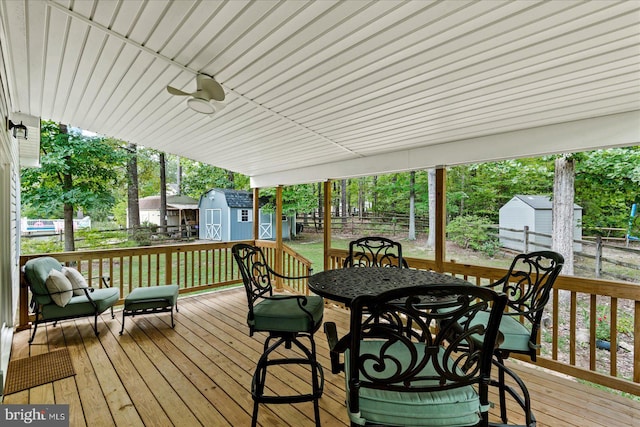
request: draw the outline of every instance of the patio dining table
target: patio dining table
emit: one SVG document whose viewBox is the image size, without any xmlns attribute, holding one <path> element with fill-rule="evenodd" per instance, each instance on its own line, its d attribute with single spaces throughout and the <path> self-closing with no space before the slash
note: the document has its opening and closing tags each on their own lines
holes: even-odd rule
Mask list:
<svg viewBox="0 0 640 427">
<path fill-rule="evenodd" d="M 436 284 L 445 285 L 470 285 L 468 281 L 445 274 L 431 271 L 402 268 L 376 267 L 353 267 L 324 271 L 314 274 L 309 278 L 308 285 L 312 292 L 331 300 L 343 303 L 348 307 L 354 298 L 361 295 L 376 295 L 389 290 L 420 285 L 432 285 Z"/>
</svg>

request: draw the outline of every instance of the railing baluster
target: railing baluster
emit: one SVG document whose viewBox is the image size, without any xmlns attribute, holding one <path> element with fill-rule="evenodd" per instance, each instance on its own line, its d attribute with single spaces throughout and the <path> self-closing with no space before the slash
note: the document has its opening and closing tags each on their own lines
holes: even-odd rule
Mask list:
<svg viewBox="0 0 640 427">
<path fill-rule="evenodd" d="M 589 344 L 590 342 L 589 351 L 589 360 L 590 358 L 589 366 L 590 370 L 595 371 L 596 369 L 596 348 L 595 344 L 596 336 L 596 330 L 597 308 L 597 300 L 596 295 L 591 294 L 590 298 L 590 302 L 589 329 Z"/>
<path fill-rule="evenodd" d="M 610 369 L 610 376 L 617 376 L 617 347 L 618 343 L 617 330 L 617 326 L 618 298 L 612 297 L 610 303 Z"/>
<path fill-rule="evenodd" d="M 576 362 L 576 339 L 577 317 L 577 295 L 575 291 L 572 290 L 570 300 L 570 307 L 569 340 L 569 352 L 570 364 L 575 366 Z"/>
</svg>

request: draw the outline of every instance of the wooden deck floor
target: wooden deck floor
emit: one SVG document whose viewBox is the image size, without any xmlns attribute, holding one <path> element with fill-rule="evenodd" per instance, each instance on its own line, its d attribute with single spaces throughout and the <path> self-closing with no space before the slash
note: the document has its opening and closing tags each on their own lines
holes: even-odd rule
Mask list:
<svg viewBox="0 0 640 427">
<path fill-rule="evenodd" d="M 101 333 L 99 339 L 94 336 L 88 319 L 64 322 L 56 327 L 49 325 L 39 330 L 31 350 L 32 355 L 67 346 L 71 352 L 76 375 L 56 382 L 6 396 L 3 404 L 33 404 L 64 403 L 70 405 L 70 426 L 211 426 L 250 426 L 252 402 L 249 390 L 252 373 L 262 349 L 263 335 L 249 337 L 245 322 L 246 310 L 244 293 L 239 289 L 225 291 L 180 298 L 175 330 L 169 328 L 169 314 L 161 314 L 127 318 L 125 335 L 119 336 L 121 317 L 117 311 L 115 321 L 105 314 L 99 324 Z M 613 426 L 618 427 L 640 425 L 640 403 L 579 383 L 573 379 L 557 376 L 526 364 L 513 365 L 531 389 L 538 426 Z M 321 401 L 322 426 L 346 426 L 348 420 L 345 409 L 343 376 L 330 374 L 327 343 L 323 333 L 317 333 L 317 343 L 320 360 L 325 369 L 325 391 Z M 313 426 L 313 410 L 311 402 L 292 405 L 264 405 L 260 407 L 259 424 L 263 426 Z M 308 371 L 300 367 L 289 372 L 282 370 L 268 380 L 273 392 L 309 391 Z M 28 343 L 29 331 L 15 333 L 12 358 L 29 356 Z M 325 320 L 337 322 L 340 336 L 347 328 L 348 312 L 337 308 L 326 308 Z"/>
</svg>

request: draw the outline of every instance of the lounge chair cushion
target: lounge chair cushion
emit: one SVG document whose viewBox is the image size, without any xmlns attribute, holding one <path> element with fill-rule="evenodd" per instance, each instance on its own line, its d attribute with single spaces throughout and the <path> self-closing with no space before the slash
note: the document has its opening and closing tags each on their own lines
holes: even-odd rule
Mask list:
<svg viewBox="0 0 640 427">
<path fill-rule="evenodd" d="M 93 314 L 96 310 L 86 296 L 73 296 L 67 305 L 63 308 L 53 304 L 49 304 L 42 306 L 42 315 L 45 320 L 60 318 L 68 318 Z M 97 307 L 97 313 L 101 313 L 114 305 L 119 300 L 119 289 L 115 288 L 100 288 L 90 292 L 91 298 Z"/>
<path fill-rule="evenodd" d="M 430 392 L 403 392 L 375 389 L 362 387 L 359 392 L 359 413 L 349 413 L 350 420 L 358 425 L 371 424 L 419 426 L 471 426 L 479 424 L 481 407 L 479 396 L 474 387 L 469 386 Z M 386 352 L 398 358 L 401 363 L 408 364 L 411 358 L 406 347 L 402 345 L 394 345 Z M 362 341 L 360 350 L 361 354 L 379 355 L 382 341 Z M 432 364 L 427 364 L 420 375 L 439 376 Z M 349 349 L 345 353 L 345 379 L 350 378 Z M 416 343 L 418 354 L 425 354 L 424 344 Z M 349 385 L 347 380 L 347 400 L 349 397 Z M 431 382 L 435 380 L 425 380 L 425 385 Z M 384 371 L 379 374 L 383 377 L 387 375 Z M 437 358 L 442 360 L 444 356 L 440 354 Z M 373 373 L 371 367 L 368 372 Z"/>
<path fill-rule="evenodd" d="M 73 294 L 76 296 L 80 296 L 85 295 L 83 288 L 87 288 L 88 286 L 87 282 L 83 275 L 77 270 L 75 268 L 63 267 L 62 271 L 69 281 L 71 282 L 73 290 Z"/>
<path fill-rule="evenodd" d="M 310 331 L 314 329 L 318 322 L 322 321 L 324 304 L 322 297 L 316 296 L 307 296 L 307 303 L 304 307 L 312 316 L 312 322 L 309 317 L 300 307 L 297 299 L 293 298 L 289 299 L 281 299 L 274 295 L 273 299 L 266 299 L 255 305 L 253 310 L 254 316 L 254 320 L 249 320 L 249 324 L 257 331 L 295 332 Z"/>
<path fill-rule="evenodd" d="M 72 284 L 62 272 L 52 268 L 45 282 L 46 287 L 50 294 L 51 298 L 58 307 L 65 307 L 73 297 Z"/>
</svg>

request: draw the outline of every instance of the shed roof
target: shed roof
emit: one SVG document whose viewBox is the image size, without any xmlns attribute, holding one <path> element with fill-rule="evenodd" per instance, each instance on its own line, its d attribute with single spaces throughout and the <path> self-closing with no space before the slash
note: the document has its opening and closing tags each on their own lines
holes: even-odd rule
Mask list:
<svg viewBox="0 0 640 427">
<path fill-rule="evenodd" d="M 516 195 L 513 197 L 519 199 L 536 210 L 552 210 L 552 202 L 550 196 L 532 195 Z M 574 209 L 582 209 L 580 205 L 574 204 Z"/>
<path fill-rule="evenodd" d="M 179 210 L 192 209 L 198 209 L 198 201 L 190 197 L 181 195 L 176 195 L 172 196 L 167 196 L 167 209 L 175 209 Z M 160 210 L 160 196 L 149 196 L 139 200 L 139 206 L 140 210 Z"/>
<path fill-rule="evenodd" d="M 219 188 L 215 188 L 208 191 L 207 194 L 212 191 L 224 193 L 227 201 L 227 205 L 232 208 L 253 208 L 253 194 L 251 191 L 241 190 L 225 189 Z M 264 206 L 267 202 L 266 198 L 260 196 L 259 203 L 260 207 Z"/>
</svg>

